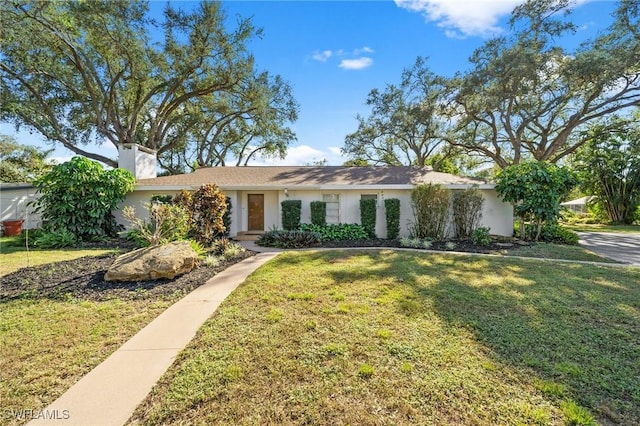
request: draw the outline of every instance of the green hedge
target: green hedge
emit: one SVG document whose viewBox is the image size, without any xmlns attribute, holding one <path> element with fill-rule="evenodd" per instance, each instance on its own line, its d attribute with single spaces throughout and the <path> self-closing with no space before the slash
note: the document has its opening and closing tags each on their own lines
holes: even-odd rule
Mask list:
<svg viewBox="0 0 640 426">
<path fill-rule="evenodd" d="M 282 212 L 282 225 L 284 230 L 295 230 L 300 227 L 301 219 L 301 208 L 302 204 L 301 200 L 286 200 L 281 202 Z"/>
<path fill-rule="evenodd" d="M 360 199 L 360 211 L 361 223 L 370 238 L 376 238 L 376 232 L 375 234 L 376 224 L 376 200 L 372 199 Z"/>
<path fill-rule="evenodd" d="M 400 200 L 395 198 L 391 198 L 389 199 L 385 199 L 385 209 L 387 232 L 387 239 L 395 239 L 399 236 L 400 224 Z"/>
<path fill-rule="evenodd" d="M 312 224 L 322 226 L 326 225 L 326 202 L 322 201 L 313 201 L 310 203 L 311 213 L 311 220 Z"/>
<path fill-rule="evenodd" d="M 324 241 L 335 241 L 358 240 L 364 240 L 368 239 L 368 233 L 362 225 L 358 224 L 331 224 L 323 226 L 311 224 L 302 224 L 299 230 L 310 232 L 316 234 Z"/>
</svg>

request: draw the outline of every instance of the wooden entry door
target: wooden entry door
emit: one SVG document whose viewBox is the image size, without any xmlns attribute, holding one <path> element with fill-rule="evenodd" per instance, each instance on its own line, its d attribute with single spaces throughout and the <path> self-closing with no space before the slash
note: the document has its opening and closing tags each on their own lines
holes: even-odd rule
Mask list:
<svg viewBox="0 0 640 426">
<path fill-rule="evenodd" d="M 264 194 L 248 194 L 248 231 L 264 231 Z"/>
</svg>

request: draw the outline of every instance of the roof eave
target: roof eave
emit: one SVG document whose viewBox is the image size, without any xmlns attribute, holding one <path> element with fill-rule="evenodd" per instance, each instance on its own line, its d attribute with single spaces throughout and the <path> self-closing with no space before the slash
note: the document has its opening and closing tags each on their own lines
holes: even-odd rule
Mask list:
<svg viewBox="0 0 640 426">
<path fill-rule="evenodd" d="M 326 191 L 333 190 L 371 190 L 375 189 L 384 190 L 411 190 L 416 185 L 410 184 L 374 184 L 352 185 L 347 184 L 335 185 L 292 185 L 280 184 L 278 185 L 219 185 L 219 189 L 229 191 L 262 190 L 282 190 L 286 189 L 291 190 L 322 190 Z M 139 191 L 179 191 L 184 189 L 189 190 L 195 190 L 199 189 L 201 185 L 196 184 L 192 185 L 145 185 L 139 184 L 135 186 L 134 190 Z M 443 187 L 454 190 L 467 189 L 475 186 L 479 189 L 484 190 L 494 189 L 496 184 L 488 183 L 477 184 L 473 183 L 457 183 L 455 184 L 441 184 Z"/>
</svg>

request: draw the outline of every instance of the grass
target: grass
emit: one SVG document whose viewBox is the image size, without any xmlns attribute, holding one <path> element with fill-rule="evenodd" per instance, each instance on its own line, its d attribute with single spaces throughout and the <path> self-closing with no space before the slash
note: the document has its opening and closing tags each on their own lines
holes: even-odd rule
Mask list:
<svg viewBox="0 0 640 426">
<path fill-rule="evenodd" d="M 504 249 L 501 254 L 506 255 L 526 257 L 532 257 L 542 259 L 561 259 L 575 261 L 602 262 L 603 263 L 617 263 L 613 260 L 602 257 L 595 253 L 582 247 L 578 246 L 565 245 L 549 243 L 538 243 L 530 245 L 524 246 L 515 249 Z"/>
<path fill-rule="evenodd" d="M 62 250 L 58 249 L 47 250 L 31 248 L 28 251 L 25 246 L 19 245 L 19 237 L 6 237 L 0 237 L 0 276 L 9 274 L 22 268 L 57 262 L 70 260 L 86 256 L 98 256 L 109 253 L 117 252 L 119 250 L 113 249 L 73 249 L 71 248 Z"/>
<path fill-rule="evenodd" d="M 571 264 L 558 268 L 547 262 L 456 255 L 364 250 L 284 253 L 258 270 L 219 307 L 129 421 L 147 424 L 399 424 L 470 424 L 640 424 L 640 269 Z M 307 293 L 314 297 L 290 297 Z"/>
<path fill-rule="evenodd" d="M 29 298 L 0 302 L 0 400 L 2 404 L 0 423 L 8 425 L 21 424 L 18 413 L 24 410 L 40 410 L 52 402 L 65 391 L 165 309 L 172 302 L 163 300 L 140 300 L 130 301 L 112 300 L 101 302 L 70 300 L 63 301 L 51 300 L 33 300 Z"/>
<path fill-rule="evenodd" d="M 568 229 L 572 230 L 576 232 L 600 232 L 623 233 L 640 233 L 640 225 L 618 225 L 596 224 L 587 224 L 577 223 L 571 224 L 567 223 L 563 223 L 562 226 Z"/>
</svg>

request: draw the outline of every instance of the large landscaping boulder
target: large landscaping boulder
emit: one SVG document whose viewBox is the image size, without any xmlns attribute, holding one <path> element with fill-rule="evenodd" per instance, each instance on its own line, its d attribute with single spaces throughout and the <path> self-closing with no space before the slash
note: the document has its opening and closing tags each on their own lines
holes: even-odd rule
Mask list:
<svg viewBox="0 0 640 426">
<path fill-rule="evenodd" d="M 117 258 L 107 272 L 105 276 L 105 281 L 142 281 L 163 278 L 171 279 L 178 275 L 186 273 L 192 270 L 197 264 L 198 257 L 188 241 L 179 241 L 164 245 L 144 248 L 133 251 L 122 255 Z"/>
</svg>

